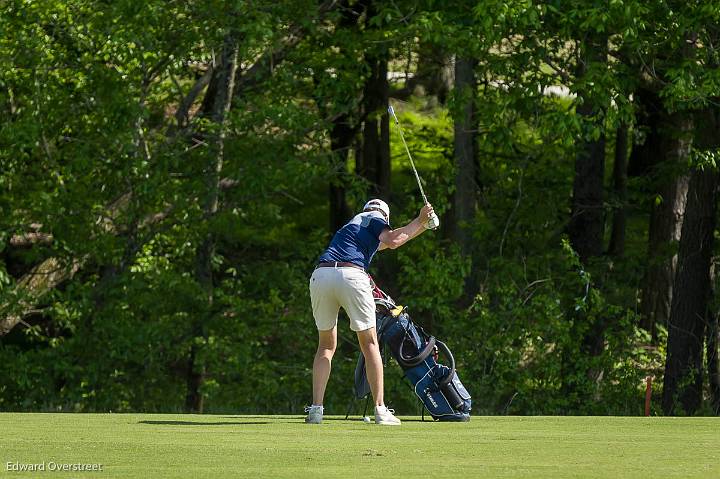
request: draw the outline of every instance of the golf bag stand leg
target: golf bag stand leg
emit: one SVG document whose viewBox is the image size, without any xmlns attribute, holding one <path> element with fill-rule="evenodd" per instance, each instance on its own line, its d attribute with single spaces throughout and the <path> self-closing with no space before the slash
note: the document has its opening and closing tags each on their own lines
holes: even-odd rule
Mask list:
<svg viewBox="0 0 720 479">
<path fill-rule="evenodd" d="M 353 405 L 355 401 L 354 397 L 349 403 L 346 412 L 345 420 L 348 420 L 349 416 L 350 413 L 353 407 Z"/>
<path fill-rule="evenodd" d="M 355 403 L 356 399 L 352 398 L 348 406 L 346 413 L 345 420 L 348 420 L 350 412 L 352 411 L 354 403 Z M 367 395 L 366 398 L 362 416 L 365 417 L 366 415 L 369 402 L 371 395 Z"/>
</svg>

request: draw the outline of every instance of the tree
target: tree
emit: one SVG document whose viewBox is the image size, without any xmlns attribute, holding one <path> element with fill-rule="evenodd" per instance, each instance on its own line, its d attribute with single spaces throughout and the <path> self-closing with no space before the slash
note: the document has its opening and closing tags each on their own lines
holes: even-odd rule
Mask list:
<svg viewBox="0 0 720 479">
<path fill-rule="evenodd" d="M 718 317 L 718 313 L 712 311 L 707 315 L 706 352 L 708 365 L 707 372 L 710 387 L 711 403 L 711 407 L 715 415 L 720 415 L 720 322 Z"/>
<path fill-rule="evenodd" d="M 673 291 L 673 279 L 676 274 L 677 244 L 680 238 L 689 180 L 686 166 L 690 163 L 693 144 L 693 111 L 702 109 L 711 94 L 707 81 L 712 75 L 717 34 L 713 19 L 717 17 L 717 4 L 708 2 L 698 5 L 681 2 L 658 2 L 645 12 L 643 23 L 652 26 L 654 42 L 639 36 L 632 40 L 637 53 L 628 62 L 637 66 L 640 80 L 638 94 L 647 118 L 643 123 L 648 125 L 646 144 L 639 155 L 641 169 L 653 164 L 656 176 L 648 239 L 648 268 L 642 295 L 643 327 L 651 331 L 656 339 L 655 324 L 665 324 L 670 313 Z M 647 63 L 646 58 L 653 58 L 652 67 Z"/>
<path fill-rule="evenodd" d="M 385 46 L 365 49 L 365 63 L 368 72 L 363 89 L 362 113 L 364 118 L 362 130 L 362 139 L 356 160 L 356 173 L 367 180 L 369 184 L 369 194 L 390 201 L 390 185 L 391 165 L 389 135 L 389 115 L 387 110 L 389 103 L 388 62 L 389 52 Z M 377 31 L 376 20 L 378 13 L 378 2 L 370 0 L 365 3 L 366 28 Z"/>
<path fill-rule="evenodd" d="M 474 71 L 476 62 L 472 58 L 457 57 L 455 61 L 455 93 L 459 107 L 457 116 L 454 123 L 455 190 L 454 195 L 452 225 L 454 238 L 460 246 L 462 252 L 466 255 L 471 254 L 472 240 L 469 226 L 474 219 L 476 208 L 476 199 L 479 189 L 476 182 L 477 172 L 476 164 L 477 160 L 476 133 L 477 129 L 474 115 L 477 84 Z"/>
<path fill-rule="evenodd" d="M 694 128 L 694 156 L 696 165 L 691 172 L 678 256 L 677 272 L 674 279 L 672 308 L 668 323 L 668 339 L 663 392 L 663 411 L 669 415 L 681 412 L 692 415 L 701 406 L 703 399 L 703 384 L 705 375 L 704 350 L 707 349 L 707 371 L 711 393 L 715 393 L 714 384 L 717 379 L 717 331 L 713 322 L 716 315 L 710 308 L 713 275 L 712 270 L 712 261 L 717 214 L 718 190 L 720 178 L 715 159 L 720 145 L 720 110 L 712 104 L 699 111 L 693 112 Z"/>
<path fill-rule="evenodd" d="M 215 130 L 209 140 L 212 147 L 209 151 L 207 164 L 204 169 L 204 179 L 205 189 L 202 193 L 202 208 L 205 218 L 209 219 L 218 214 L 221 176 L 225 154 L 225 142 L 228 126 L 227 117 L 231 106 L 235 85 L 235 78 L 238 67 L 239 38 L 236 31 L 231 30 L 226 34 L 219 65 L 215 68 L 211 82 L 213 95 L 206 97 L 203 113 L 209 117 Z M 195 337 L 191 345 L 188 363 L 188 392 L 186 400 L 186 411 L 197 413 L 203 413 L 203 395 L 201 390 L 205 376 L 205 365 L 198 362 L 198 349 L 207 336 L 205 324 L 209 318 L 205 315 L 199 315 L 194 318 L 192 327 Z M 196 249 L 195 272 L 198 284 L 203 288 L 207 300 L 206 311 L 210 314 L 214 314 L 214 289 L 213 258 L 216 252 L 216 238 L 212 232 L 208 231 Z"/>
<path fill-rule="evenodd" d="M 329 231 L 334 232 L 339 229 L 353 216 L 347 201 L 345 184 L 348 173 L 347 167 L 348 157 L 357 133 L 357 128 L 350 125 L 350 114 L 343 114 L 334 120 L 330 132 L 330 146 L 333 157 L 332 165 L 337 177 L 332 179 L 328 188 L 330 216 Z"/>
<path fill-rule="evenodd" d="M 578 48 L 579 56 L 578 63 L 577 84 L 582 85 L 578 98 L 577 112 L 586 128 L 579 143 L 575 164 L 571 216 L 568 229 L 571 244 L 578 253 L 582 262 L 587 262 L 588 258 L 600 256 L 603 252 L 605 216 L 604 205 L 604 181 L 605 147 L 604 115 L 607 107 L 605 98 L 594 98 L 592 89 L 587 86 L 593 84 L 593 76 L 599 74 L 594 71 L 600 69 L 600 76 L 607 65 L 607 38 L 603 33 L 589 36 Z"/>
<path fill-rule="evenodd" d="M 641 309 L 643 313 L 643 326 L 656 338 L 656 324 L 667 324 L 672 300 L 673 279 L 676 273 L 677 258 L 675 249 L 681 233 L 689 181 L 689 175 L 682 170 L 688 162 L 692 143 L 692 120 L 685 112 L 670 114 L 660 111 L 660 117 L 657 166 L 659 179 L 656 200 L 652 205 L 648 239 L 648 268 L 643 290 Z"/>
<path fill-rule="evenodd" d="M 447 52 L 443 50 L 444 46 L 440 46 L 421 39 L 419 42 L 417 56 L 417 67 L 413 76 L 409 78 L 403 92 L 396 92 L 396 95 L 405 96 L 412 94 L 421 92 L 425 95 L 434 95 L 442 105 L 446 102 L 452 88 L 454 81 L 454 70 L 453 59 Z M 419 86 L 422 90 L 417 90 Z"/>
<path fill-rule="evenodd" d="M 628 124 L 623 122 L 616 130 L 615 139 L 615 146 L 613 168 L 613 187 L 614 197 L 616 204 L 613 213 L 611 234 L 608 249 L 609 254 L 619 257 L 623 256 L 625 250 L 626 228 L 626 212 L 628 199 L 627 176 L 627 166 L 629 139 L 630 134 Z"/>
<path fill-rule="evenodd" d="M 668 326 L 668 349 L 663 386 L 662 407 L 666 415 L 676 414 L 680 409 L 691 415 L 701 406 L 704 370 L 703 351 L 708 302 L 710 290 L 710 269 L 716 223 L 718 172 L 712 167 L 692 171 L 688 192 L 688 201 L 684 217 L 678 257 L 678 265 L 673 287 L 674 292 Z"/>
</svg>

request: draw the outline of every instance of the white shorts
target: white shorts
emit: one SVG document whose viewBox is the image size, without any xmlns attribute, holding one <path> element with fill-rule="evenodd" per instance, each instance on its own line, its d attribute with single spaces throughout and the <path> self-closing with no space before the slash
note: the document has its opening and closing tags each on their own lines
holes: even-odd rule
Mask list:
<svg viewBox="0 0 720 479">
<path fill-rule="evenodd" d="M 353 331 L 362 331 L 376 326 L 375 305 L 369 276 L 361 269 L 350 267 L 321 267 L 314 270 L 309 283 L 312 307 L 317 329 L 323 331 L 330 330 L 336 326 L 340 307 L 344 308 L 350 319 L 350 326 Z"/>
</svg>

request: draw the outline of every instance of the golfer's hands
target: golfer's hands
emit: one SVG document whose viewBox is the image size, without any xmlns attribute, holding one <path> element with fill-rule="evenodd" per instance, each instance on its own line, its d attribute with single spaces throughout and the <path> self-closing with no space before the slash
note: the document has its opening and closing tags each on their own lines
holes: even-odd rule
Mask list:
<svg viewBox="0 0 720 479">
<path fill-rule="evenodd" d="M 434 213 L 432 205 L 427 204 L 422 207 L 418 216 L 418 219 L 422 225 L 426 228 L 430 218 Z"/>
</svg>

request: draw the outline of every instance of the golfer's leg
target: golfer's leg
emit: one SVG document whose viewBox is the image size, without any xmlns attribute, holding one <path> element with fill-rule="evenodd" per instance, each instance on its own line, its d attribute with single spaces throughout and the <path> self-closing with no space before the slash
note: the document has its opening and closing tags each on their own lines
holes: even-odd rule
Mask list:
<svg viewBox="0 0 720 479">
<path fill-rule="evenodd" d="M 339 289 L 341 306 L 345 309 L 349 316 L 351 329 L 356 332 L 361 349 L 365 359 L 367 377 L 376 405 L 384 405 L 383 368 L 376 331 L 375 305 L 372 294 L 370 279 L 364 271 L 353 268 L 344 268 L 342 272 L 343 278 L 343 287 Z"/>
<path fill-rule="evenodd" d="M 365 359 L 367 378 L 375 401 L 375 405 L 384 405 L 384 391 L 383 368 L 382 358 L 380 354 L 376 328 L 373 327 L 362 331 L 357 331 L 358 340 Z"/>
<path fill-rule="evenodd" d="M 318 332 L 318 345 L 313 364 L 313 405 L 322 405 L 325 391 L 331 368 L 331 362 L 336 346 L 336 332 L 337 318 L 340 306 L 335 296 L 335 287 L 337 272 L 330 268 L 320 268 L 315 270 L 310 280 L 310 291 L 313 313 Z"/>
<path fill-rule="evenodd" d="M 330 330 L 326 331 L 318 330 L 319 341 L 313 364 L 313 405 L 322 405 L 325 391 L 331 370 L 331 364 L 337 343 L 337 327 L 334 327 Z"/>
</svg>

